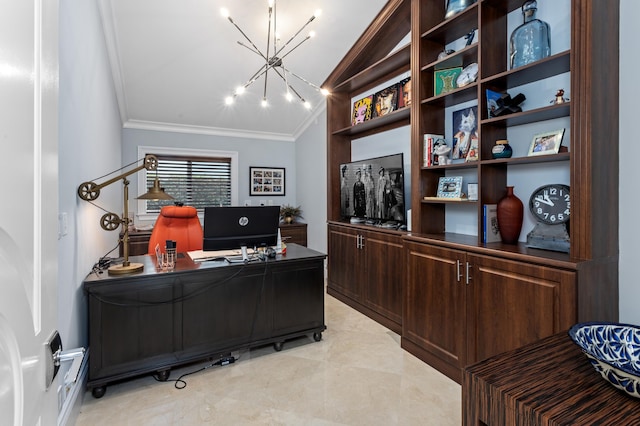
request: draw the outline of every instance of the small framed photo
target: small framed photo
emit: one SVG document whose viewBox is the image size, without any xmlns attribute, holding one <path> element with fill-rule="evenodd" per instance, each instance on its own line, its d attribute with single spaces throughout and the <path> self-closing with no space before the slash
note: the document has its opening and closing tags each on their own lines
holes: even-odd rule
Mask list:
<svg viewBox="0 0 640 426">
<path fill-rule="evenodd" d="M 449 177 L 440 177 L 439 180 L 437 193 L 437 197 L 442 198 L 462 198 L 462 186 L 463 176 L 451 176 Z"/>
<path fill-rule="evenodd" d="M 498 101 L 501 98 L 502 94 L 488 89 L 486 89 L 487 114 L 487 117 L 490 118 L 496 117 L 495 112 L 499 108 Z"/>
<path fill-rule="evenodd" d="M 285 168 L 261 167 L 250 167 L 250 196 L 258 195 L 281 196 L 285 196 Z"/>
<path fill-rule="evenodd" d="M 473 161 L 478 159 L 478 128 L 477 124 L 479 120 L 477 119 L 478 115 L 477 105 L 470 107 L 455 111 L 452 114 L 453 135 L 452 136 L 452 159 L 456 160 L 460 159 L 468 161 Z M 467 160 L 469 153 L 472 156 Z"/>
<path fill-rule="evenodd" d="M 372 118 L 373 102 L 373 95 L 370 95 L 356 101 L 353 106 L 352 119 L 351 124 L 354 125 L 362 123 Z"/>
<path fill-rule="evenodd" d="M 478 183 L 469 183 L 468 182 L 467 187 L 468 200 L 473 201 L 477 201 L 478 199 Z"/>
<path fill-rule="evenodd" d="M 400 81 L 399 85 L 400 89 L 400 95 L 398 99 L 398 110 L 405 107 L 409 107 L 411 104 L 412 95 L 411 90 L 411 81 L 410 76 Z"/>
<path fill-rule="evenodd" d="M 434 97 L 451 91 L 457 88 L 456 80 L 462 71 L 462 67 L 456 67 L 434 71 Z"/>
<path fill-rule="evenodd" d="M 564 133 L 564 129 L 563 129 L 537 134 L 533 137 L 528 154 L 530 156 L 540 155 L 557 154 L 561 146 Z"/>
<path fill-rule="evenodd" d="M 374 108 L 372 117 L 375 118 L 384 116 L 398 109 L 398 104 L 399 84 L 397 83 L 376 93 L 373 98 L 373 102 Z"/>
</svg>

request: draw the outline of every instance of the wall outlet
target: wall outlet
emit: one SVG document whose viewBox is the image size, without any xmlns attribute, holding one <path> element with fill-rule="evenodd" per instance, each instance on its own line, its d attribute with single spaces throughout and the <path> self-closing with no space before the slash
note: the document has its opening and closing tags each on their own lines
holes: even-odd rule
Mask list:
<svg viewBox="0 0 640 426">
<path fill-rule="evenodd" d="M 252 201 L 250 200 L 245 200 L 244 202 L 244 206 L 250 206 L 252 205 Z"/>
<path fill-rule="evenodd" d="M 259 205 L 261 206 L 265 206 L 266 204 L 266 200 L 260 200 Z"/>
</svg>

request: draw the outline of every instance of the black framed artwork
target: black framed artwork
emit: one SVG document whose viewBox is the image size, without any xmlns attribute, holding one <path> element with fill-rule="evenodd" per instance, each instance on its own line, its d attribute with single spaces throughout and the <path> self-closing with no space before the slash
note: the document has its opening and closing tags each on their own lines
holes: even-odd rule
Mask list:
<svg viewBox="0 0 640 426">
<path fill-rule="evenodd" d="M 258 195 L 285 196 L 285 168 L 265 167 L 250 167 L 250 196 Z"/>
</svg>

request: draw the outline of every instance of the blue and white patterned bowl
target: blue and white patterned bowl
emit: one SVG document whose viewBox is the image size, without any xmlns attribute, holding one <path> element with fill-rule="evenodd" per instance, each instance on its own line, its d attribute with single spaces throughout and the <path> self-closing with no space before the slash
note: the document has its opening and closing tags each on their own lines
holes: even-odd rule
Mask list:
<svg viewBox="0 0 640 426">
<path fill-rule="evenodd" d="M 569 336 L 581 348 L 597 371 L 614 386 L 632 396 L 640 399 L 640 327 L 634 325 L 604 322 L 577 323 L 569 329 Z"/>
</svg>

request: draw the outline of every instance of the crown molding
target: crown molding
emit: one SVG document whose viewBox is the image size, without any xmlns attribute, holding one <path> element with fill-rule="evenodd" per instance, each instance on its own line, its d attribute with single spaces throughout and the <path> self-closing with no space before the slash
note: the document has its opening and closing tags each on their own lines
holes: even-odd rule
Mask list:
<svg viewBox="0 0 640 426">
<path fill-rule="evenodd" d="M 243 130 L 192 125 L 186 125 L 171 123 L 156 122 L 139 120 L 128 120 L 124 123 L 123 128 L 134 129 L 159 131 L 181 133 L 210 135 L 219 136 L 241 138 L 268 140 L 291 142 L 295 142 L 294 135 L 286 134 L 263 132 L 258 132 Z"/>
</svg>

